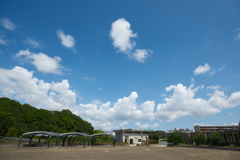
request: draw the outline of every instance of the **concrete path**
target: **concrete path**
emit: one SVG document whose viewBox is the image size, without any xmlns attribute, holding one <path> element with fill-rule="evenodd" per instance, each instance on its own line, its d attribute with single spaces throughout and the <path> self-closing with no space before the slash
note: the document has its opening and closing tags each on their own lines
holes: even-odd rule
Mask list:
<svg viewBox="0 0 240 160">
<path fill-rule="evenodd" d="M 0 159 L 5 160 L 33 160 L 31 159 L 38 160 L 61 160 L 65 159 L 68 160 L 72 159 L 81 160 L 81 159 L 86 160 L 134 160 L 153 160 L 157 159 L 166 160 L 184 160 L 188 159 L 201 160 L 239 160 L 240 155 L 240 151 L 230 151 L 210 149 L 183 148 L 179 147 L 154 147 L 150 146 L 146 147 L 145 146 L 131 147 L 120 147 L 90 147 L 84 148 L 74 147 L 48 148 L 50 149 L 42 148 L 0 148 Z"/>
</svg>

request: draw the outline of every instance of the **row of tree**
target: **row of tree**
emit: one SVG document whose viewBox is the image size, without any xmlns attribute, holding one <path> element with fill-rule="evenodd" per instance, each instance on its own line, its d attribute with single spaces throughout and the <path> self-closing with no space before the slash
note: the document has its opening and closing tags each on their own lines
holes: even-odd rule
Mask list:
<svg viewBox="0 0 240 160">
<path fill-rule="evenodd" d="M 197 136 L 196 137 L 192 136 L 189 137 L 189 143 L 196 143 L 196 145 L 203 145 L 216 146 L 220 146 L 235 145 L 240 145 L 239 136 L 237 132 L 224 132 L 226 133 L 218 132 L 212 132 L 207 138 L 206 135 L 203 133 L 201 133 Z"/>
<path fill-rule="evenodd" d="M 22 104 L 14 100 L 8 98 L 2 97 L 4 98 L 0 98 L 0 136 L 10 136 L 15 137 L 19 136 L 24 133 L 32 131 L 45 131 L 62 133 L 71 132 L 81 132 L 83 133 L 94 134 L 94 129 L 90 122 L 85 121 L 78 116 L 74 115 L 70 110 L 55 111 L 51 111 L 43 109 L 38 109 L 28 104 Z"/>
<path fill-rule="evenodd" d="M 195 137 L 191 135 L 191 136 L 188 137 L 188 143 L 191 144 L 201 145 L 216 146 L 227 146 L 231 145 L 238 146 L 240 145 L 240 138 L 237 132 L 228 132 L 224 133 L 220 132 L 213 132 L 208 136 L 206 137 L 205 133 L 201 132 L 196 136 Z M 175 145 L 181 143 L 182 141 L 182 137 L 179 135 L 175 133 L 173 133 L 168 136 L 167 141 L 170 142 Z"/>
</svg>

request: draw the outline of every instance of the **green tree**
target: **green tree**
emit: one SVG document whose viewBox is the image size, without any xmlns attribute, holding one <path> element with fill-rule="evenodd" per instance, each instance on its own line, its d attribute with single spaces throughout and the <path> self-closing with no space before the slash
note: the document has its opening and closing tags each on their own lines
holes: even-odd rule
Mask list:
<svg viewBox="0 0 240 160">
<path fill-rule="evenodd" d="M 100 129 L 96 130 L 94 130 L 94 134 L 100 133 L 104 133 L 104 131 Z"/>
<path fill-rule="evenodd" d="M 12 130 L 12 128 L 14 125 L 16 120 L 14 116 L 13 118 L 13 115 L 10 113 L 4 111 L 0 111 L 0 136 L 5 136 L 9 131 L 9 129 Z M 9 137 L 9 134 L 8 135 Z"/>
<path fill-rule="evenodd" d="M 169 135 L 167 139 L 167 142 L 169 142 L 175 145 L 179 144 L 181 141 L 181 137 L 175 133 L 173 133 Z"/>
<path fill-rule="evenodd" d="M 222 134 L 223 133 L 218 132 L 215 132 L 211 133 L 212 134 L 208 137 L 207 141 L 208 145 L 213 146 L 223 146 L 224 144 L 224 138 Z"/>
<path fill-rule="evenodd" d="M 5 97 L 1 97 L 0 100 L 0 136 L 19 136 L 25 132 L 36 131 L 48 131 L 61 133 L 72 132 L 80 132 L 84 133 L 93 134 L 94 133 L 94 129 L 91 123 L 85 121 L 80 117 L 75 115 L 69 110 L 55 111 L 51 111 L 43 109 L 38 109 L 28 104 L 23 104 L 23 105 L 18 102 Z"/>
<path fill-rule="evenodd" d="M 196 145 L 205 144 L 206 144 L 206 137 L 204 133 L 202 131 L 195 139 Z"/>
<path fill-rule="evenodd" d="M 152 134 L 154 135 L 149 135 L 149 143 L 155 143 L 155 144 L 159 142 L 159 138 L 160 138 L 158 134 Z"/>
<path fill-rule="evenodd" d="M 195 142 L 195 139 L 193 135 L 191 135 L 188 139 L 189 143 L 191 144 Z"/>
</svg>

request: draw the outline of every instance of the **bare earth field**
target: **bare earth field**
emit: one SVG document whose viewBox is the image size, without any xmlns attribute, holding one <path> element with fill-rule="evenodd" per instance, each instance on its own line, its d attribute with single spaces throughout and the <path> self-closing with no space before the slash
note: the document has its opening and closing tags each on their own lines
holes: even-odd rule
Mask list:
<svg viewBox="0 0 240 160">
<path fill-rule="evenodd" d="M 59 160 L 66 159 L 70 160 L 74 159 L 93 160 L 122 160 L 134 159 L 142 160 L 140 159 L 152 160 L 156 159 L 167 160 L 188 160 L 186 159 L 193 160 L 236 160 L 240 160 L 240 152 L 238 151 L 217 150 L 213 149 L 186 148 L 178 147 L 146 147 L 143 146 L 139 147 L 88 147 L 84 148 L 80 147 L 71 147 L 49 148 L 50 149 L 43 148 L 0 148 L 0 159 L 3 160 L 35 160 Z"/>
</svg>

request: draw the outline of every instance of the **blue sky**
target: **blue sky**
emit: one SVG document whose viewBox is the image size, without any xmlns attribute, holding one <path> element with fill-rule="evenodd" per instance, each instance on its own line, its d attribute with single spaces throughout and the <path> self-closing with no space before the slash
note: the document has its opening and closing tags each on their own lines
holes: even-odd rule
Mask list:
<svg viewBox="0 0 240 160">
<path fill-rule="evenodd" d="M 188 1 L 130 0 L 113 1 L 107 0 L 99 1 L 95 0 L 83 1 L 32 1 L 2 0 L 0 4 L 0 97 L 6 97 L 41 108 L 52 110 L 68 109 L 94 125 L 95 129 L 111 130 L 122 128 L 148 129 L 159 130 L 171 130 L 175 128 L 186 128 L 193 129 L 193 125 L 235 125 L 240 119 L 240 2 L 236 0 Z"/>
</svg>

